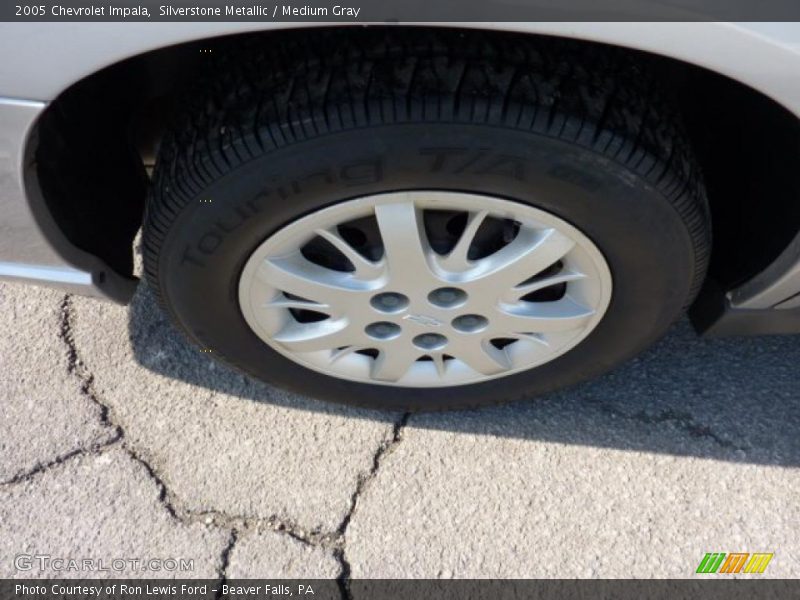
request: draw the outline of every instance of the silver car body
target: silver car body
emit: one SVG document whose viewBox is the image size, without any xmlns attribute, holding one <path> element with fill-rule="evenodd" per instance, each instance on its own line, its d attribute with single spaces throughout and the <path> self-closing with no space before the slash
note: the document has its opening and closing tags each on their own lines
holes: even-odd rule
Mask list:
<svg viewBox="0 0 800 600">
<path fill-rule="evenodd" d="M 40 199 L 36 181 L 26 174 L 26 152 L 37 119 L 58 94 L 79 80 L 121 60 L 159 48 L 185 42 L 234 33 L 303 26 L 294 23 L 5 23 L 0 24 L 0 139 L 0 278 L 46 285 L 81 294 L 103 296 L 123 302 L 130 297 L 135 282 L 120 279 L 99 287 L 101 279 L 114 276 L 101 260 L 82 251 L 68 242 Z M 445 25 L 526 32 L 595 41 L 651 52 L 709 69 L 753 88 L 800 117 L 800 23 L 728 23 L 720 22 L 648 23 L 542 22 L 538 23 L 451 23 Z M 731 308 L 740 311 L 797 311 L 800 306 L 800 234 L 767 269 L 725 296 Z"/>
</svg>

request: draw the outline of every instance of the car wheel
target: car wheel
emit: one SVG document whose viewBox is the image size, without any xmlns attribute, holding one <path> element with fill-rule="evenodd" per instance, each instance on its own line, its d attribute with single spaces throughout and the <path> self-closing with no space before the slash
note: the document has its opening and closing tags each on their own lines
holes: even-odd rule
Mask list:
<svg viewBox="0 0 800 600">
<path fill-rule="evenodd" d="M 708 263 L 710 230 L 705 196 L 680 124 L 646 69 L 623 53 L 564 42 L 470 34 L 393 31 L 382 36 L 368 31 L 320 34 L 310 42 L 294 36 L 269 49 L 251 48 L 246 62 L 222 53 L 177 125 L 161 146 L 144 224 L 145 274 L 163 305 L 183 332 L 217 357 L 262 380 L 323 399 L 375 408 L 418 410 L 477 406 L 539 394 L 600 374 L 651 344 L 680 316 L 699 289 Z"/>
</svg>

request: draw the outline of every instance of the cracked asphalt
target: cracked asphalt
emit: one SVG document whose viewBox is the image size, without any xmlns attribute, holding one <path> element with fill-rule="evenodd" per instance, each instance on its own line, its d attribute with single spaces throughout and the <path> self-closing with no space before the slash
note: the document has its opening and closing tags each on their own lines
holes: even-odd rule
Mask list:
<svg viewBox="0 0 800 600">
<path fill-rule="evenodd" d="M 338 578 L 344 591 L 350 578 L 421 577 L 690 577 L 705 552 L 775 552 L 764 578 L 800 575 L 800 405 L 799 392 L 800 336 L 702 341 L 681 321 L 654 348 L 605 377 L 543 398 L 480 411 L 411 415 L 374 412 L 331 406 L 253 381 L 216 364 L 185 341 L 163 317 L 144 283 L 129 308 L 31 287 L 0 285 L 0 577 L 56 575 L 52 572 L 15 571 L 13 556 L 24 552 L 66 557 L 193 559 L 194 571 L 169 576 Z M 139 577 L 152 574 L 128 569 L 107 575 Z"/>
</svg>

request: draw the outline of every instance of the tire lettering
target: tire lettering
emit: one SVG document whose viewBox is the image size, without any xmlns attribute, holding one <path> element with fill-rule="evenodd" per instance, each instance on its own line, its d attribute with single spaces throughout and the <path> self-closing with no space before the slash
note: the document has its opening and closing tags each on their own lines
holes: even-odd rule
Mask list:
<svg viewBox="0 0 800 600">
<path fill-rule="evenodd" d="M 230 233 L 239 227 L 250 215 L 249 213 L 245 211 L 245 206 L 241 205 L 235 208 L 235 212 L 238 218 L 233 224 L 226 223 L 224 220 L 217 220 L 216 225 L 217 229 L 225 233 Z"/>
<path fill-rule="evenodd" d="M 204 267 L 205 263 L 192 254 L 192 252 L 189 246 L 186 246 L 182 255 L 180 263 L 182 265 L 189 263 L 200 267 Z"/>
<path fill-rule="evenodd" d="M 302 188 L 299 181 L 307 182 L 317 178 L 319 178 L 327 184 L 331 184 L 335 183 L 335 175 L 329 170 L 313 173 L 302 178 L 291 182 L 292 190 L 295 195 L 302 193 Z"/>
<path fill-rule="evenodd" d="M 342 182 L 349 186 L 356 186 L 376 183 L 382 180 L 383 176 L 383 168 L 382 157 L 376 159 L 344 166 L 341 168 L 340 175 Z"/>
<path fill-rule="evenodd" d="M 549 174 L 557 178 L 575 185 L 589 191 L 595 191 L 599 187 L 600 183 L 597 179 L 589 174 L 584 170 L 580 170 L 571 166 L 562 164 L 555 166 L 548 171 Z"/>
<path fill-rule="evenodd" d="M 222 242 L 223 238 L 220 234 L 212 230 L 203 235 L 197 245 L 197 248 L 204 254 L 208 255 L 213 254 Z M 206 242 L 210 241 L 210 245 Z"/>
<path fill-rule="evenodd" d="M 451 172 L 454 174 L 461 174 L 467 172 L 467 168 L 468 169 L 473 166 L 486 156 L 488 150 L 484 149 L 478 149 L 476 153 L 462 164 Z"/>
<path fill-rule="evenodd" d="M 260 211 L 263 207 L 262 201 L 270 195 L 270 191 L 263 191 L 249 200 L 243 204 L 249 209 L 251 214 L 255 214 Z"/>
<path fill-rule="evenodd" d="M 428 155 L 433 156 L 433 160 L 429 167 L 429 173 L 438 173 L 443 171 L 448 157 L 452 155 L 463 155 L 467 149 L 447 147 L 449 148 L 422 148 L 419 152 L 423 155 Z"/>
<path fill-rule="evenodd" d="M 489 148 L 482 148 L 430 147 L 420 149 L 420 155 L 433 157 L 427 168 L 430 173 L 443 173 L 455 175 L 467 174 L 480 175 L 489 175 L 509 177 L 521 181 L 525 180 L 525 161 L 519 157 L 503 154 L 492 154 Z"/>
<path fill-rule="evenodd" d="M 501 155 L 475 172 L 476 174 L 485 175 L 505 175 L 520 181 L 524 181 L 524 164 L 519 158 L 505 155 Z"/>
</svg>

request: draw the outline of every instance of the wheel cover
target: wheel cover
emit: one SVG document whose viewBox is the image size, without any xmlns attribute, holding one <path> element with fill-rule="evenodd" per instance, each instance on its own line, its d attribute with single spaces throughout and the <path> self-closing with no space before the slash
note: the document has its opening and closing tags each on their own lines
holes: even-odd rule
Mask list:
<svg viewBox="0 0 800 600">
<path fill-rule="evenodd" d="M 549 362 L 579 344 L 597 326 L 609 305 L 612 289 L 611 273 L 600 251 L 582 232 L 558 217 L 528 205 L 484 195 L 436 191 L 409 191 L 360 197 L 324 208 L 285 226 L 266 239 L 248 258 L 239 280 L 239 303 L 247 324 L 269 346 L 298 364 L 333 377 L 373 384 L 407 387 L 438 387 L 476 383 L 513 374 Z"/>
</svg>

